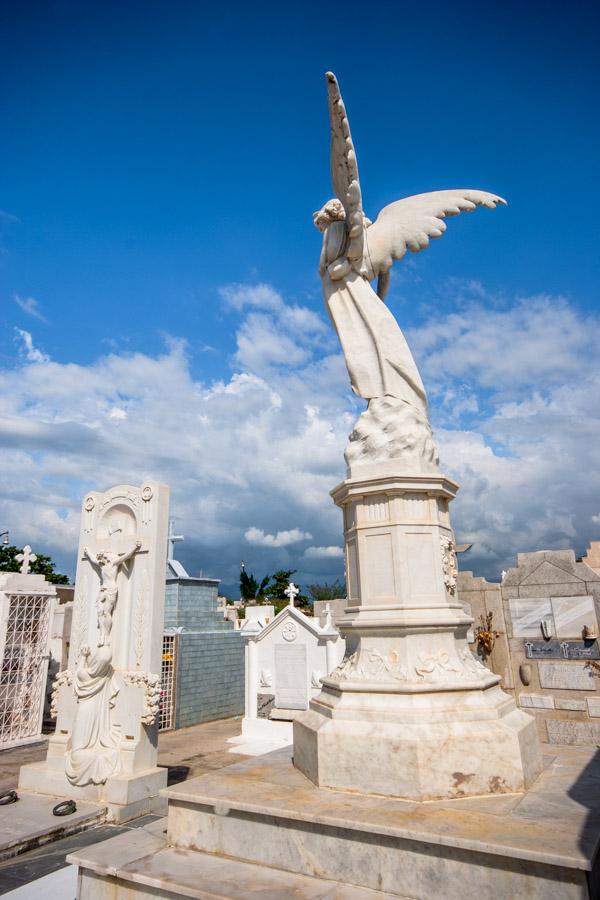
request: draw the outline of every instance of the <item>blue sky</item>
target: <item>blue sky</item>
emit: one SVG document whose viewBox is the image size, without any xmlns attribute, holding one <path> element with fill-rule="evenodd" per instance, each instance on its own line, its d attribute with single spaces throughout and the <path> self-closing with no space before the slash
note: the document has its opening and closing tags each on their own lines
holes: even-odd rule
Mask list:
<svg viewBox="0 0 600 900">
<path fill-rule="evenodd" d="M 521 550 L 573 545 L 580 553 L 589 539 L 599 537 L 597 376 L 600 187 L 598 173 L 599 14 L 596 4 L 431 3 L 418 9 L 396 3 L 373 14 L 363 4 L 241 5 L 206 10 L 201 3 L 23 3 L 4 7 L 0 41 L 3 135 L 0 151 L 0 376 L 4 398 L 0 439 L 5 450 L 0 517 L 18 542 L 36 542 L 73 571 L 80 497 L 86 489 L 151 474 L 172 484 L 174 512 L 188 539 L 178 552 L 189 566 L 233 582 L 240 557 L 259 572 L 281 565 L 297 566 L 305 582 L 341 573 L 339 519 L 326 492 L 343 476 L 342 449 L 357 406 L 349 395 L 335 339 L 323 315 L 317 267 L 320 240 L 310 216 L 330 195 L 324 70 L 337 71 L 357 146 L 366 212 L 373 217 L 385 203 L 412 193 L 458 185 L 491 190 L 509 199 L 509 208 L 453 219 L 443 239 L 399 266 L 388 302 L 409 335 L 431 396 L 432 416 L 446 467 L 464 486 L 454 508 L 457 532 L 475 540 L 469 565 L 493 577 Z"/>
</svg>

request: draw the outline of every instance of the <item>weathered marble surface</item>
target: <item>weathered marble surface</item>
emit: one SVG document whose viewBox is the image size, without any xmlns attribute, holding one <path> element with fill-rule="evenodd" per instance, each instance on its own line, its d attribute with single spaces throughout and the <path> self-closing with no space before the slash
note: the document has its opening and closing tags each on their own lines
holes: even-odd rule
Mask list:
<svg viewBox="0 0 600 900">
<path fill-rule="evenodd" d="M 554 689 L 596 691 L 596 681 L 591 671 L 585 663 L 565 662 L 556 662 L 541 661 L 538 666 L 540 684 L 542 688 Z"/>
<path fill-rule="evenodd" d="M 544 617 L 552 615 L 552 608 L 550 598 L 524 598 L 509 600 L 509 606 L 512 623 L 513 636 L 517 637 L 542 639 L 541 622 Z"/>
<path fill-rule="evenodd" d="M 572 597 L 551 597 L 551 604 L 555 627 L 555 632 L 558 638 L 581 638 L 584 625 L 598 626 L 593 597 L 591 596 L 576 596 Z"/>
<path fill-rule="evenodd" d="M 555 702 L 553 697 L 549 695 L 545 695 L 522 693 L 519 696 L 519 706 L 524 707 L 546 709 L 551 709 L 555 708 Z"/>
<path fill-rule="evenodd" d="M 557 697 L 554 702 L 556 710 L 582 711 L 586 711 L 586 700 L 582 699 Z"/>
<path fill-rule="evenodd" d="M 548 741 L 552 744 L 556 744 L 590 746 L 597 747 L 600 742 L 600 723 L 585 721 L 557 720 L 549 719 L 546 723 L 548 737 Z"/>
</svg>

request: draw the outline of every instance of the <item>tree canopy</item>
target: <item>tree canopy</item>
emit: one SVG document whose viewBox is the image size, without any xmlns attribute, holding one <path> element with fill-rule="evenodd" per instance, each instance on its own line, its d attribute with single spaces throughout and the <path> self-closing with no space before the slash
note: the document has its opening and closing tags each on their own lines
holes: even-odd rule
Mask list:
<svg viewBox="0 0 600 900">
<path fill-rule="evenodd" d="M 36 559 L 30 563 L 30 573 L 43 575 L 48 581 L 55 584 L 70 584 L 70 579 L 65 575 L 55 572 L 55 565 L 50 556 L 45 555 L 41 553 L 36 553 Z M 0 546 L 0 571 L 19 572 L 21 569 L 21 564 L 16 558 L 22 551 L 17 546 Z"/>
</svg>

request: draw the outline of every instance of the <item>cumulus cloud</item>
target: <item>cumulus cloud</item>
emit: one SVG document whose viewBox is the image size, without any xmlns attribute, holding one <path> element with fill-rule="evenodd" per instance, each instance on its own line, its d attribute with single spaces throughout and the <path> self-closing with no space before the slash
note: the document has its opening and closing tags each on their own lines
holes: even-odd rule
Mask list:
<svg viewBox="0 0 600 900">
<path fill-rule="evenodd" d="M 331 546 L 324 546 L 320 547 L 314 546 L 309 547 L 304 551 L 304 556 L 308 558 L 326 559 L 337 558 L 344 558 L 344 551 L 342 547 L 333 545 Z"/>
<path fill-rule="evenodd" d="M 48 321 L 42 313 L 38 302 L 35 298 L 29 297 L 23 298 L 18 295 L 14 295 L 14 300 L 21 309 L 24 312 L 29 316 L 44 322 Z"/>
<path fill-rule="evenodd" d="M 35 363 L 49 362 L 49 357 L 33 345 L 33 341 L 31 333 L 25 330 L 19 328 L 15 328 L 15 337 L 19 346 L 20 353 L 25 356 L 28 361 Z"/>
<path fill-rule="evenodd" d="M 236 318 L 237 349 L 228 378 L 201 381 L 193 375 L 192 348 L 172 339 L 158 356 L 114 350 L 88 365 L 56 363 L 35 347 L 30 332 L 16 332 L 22 357 L 18 367 L 0 368 L 0 444 L 3 454 L 0 488 L 4 501 L 3 517 L 15 540 L 54 553 L 64 568 L 73 572 L 81 498 L 87 490 L 154 477 L 171 485 L 171 508 L 186 539 L 176 550 L 190 572 L 200 569 L 235 586 L 241 557 L 258 576 L 279 568 L 298 568 L 295 578 L 302 584 L 343 577 L 341 515 L 328 491 L 344 477 L 343 449 L 352 426 L 365 404 L 351 396 L 344 364 L 330 326 L 309 307 L 288 302 L 272 287 L 235 285 L 223 290 L 224 305 Z M 451 315 L 432 315 L 408 335 L 429 392 L 432 420 L 445 472 L 462 485 L 451 512 L 458 539 L 475 545 L 460 564 L 493 578 L 514 563 L 516 552 L 569 545 L 582 553 L 590 539 L 600 538 L 597 498 L 600 494 L 600 360 L 594 350 L 600 324 L 561 298 L 537 297 L 502 304 L 479 289 Z"/>
<path fill-rule="evenodd" d="M 246 530 L 244 536 L 246 541 L 251 544 L 268 547 L 283 547 L 311 539 L 312 535 L 308 532 L 304 532 L 296 528 L 289 530 L 280 531 L 275 534 L 266 533 L 262 530 L 253 526 Z"/>
</svg>

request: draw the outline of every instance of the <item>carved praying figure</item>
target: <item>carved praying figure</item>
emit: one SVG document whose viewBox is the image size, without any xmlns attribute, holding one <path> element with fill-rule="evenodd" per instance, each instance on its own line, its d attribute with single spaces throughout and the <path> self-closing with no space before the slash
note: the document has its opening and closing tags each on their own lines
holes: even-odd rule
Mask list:
<svg viewBox="0 0 600 900">
<path fill-rule="evenodd" d="M 339 337 L 354 392 L 368 401 L 368 407 L 355 425 L 346 454 L 348 464 L 401 458 L 412 471 L 432 472 L 437 470 L 437 456 L 429 424 L 426 391 L 407 343 L 395 319 L 383 302 L 390 283 L 390 270 L 395 260 L 401 260 L 407 251 L 417 252 L 428 247 L 430 238 L 440 237 L 445 230 L 444 217 L 475 209 L 479 205 L 494 208 L 505 200 L 493 194 L 471 189 L 444 190 L 408 197 L 385 206 L 373 223 L 364 215 L 356 156 L 345 108 L 336 77 L 330 71 L 326 74 L 331 130 L 331 175 L 336 198 L 328 201 L 314 216 L 314 224 L 324 234 L 320 268 L 326 305 Z M 369 283 L 378 278 L 377 294 Z"/>
<path fill-rule="evenodd" d="M 83 550 L 84 554 L 99 571 L 101 582 L 100 590 L 96 601 L 97 613 L 97 625 L 100 633 L 97 646 L 102 647 L 108 641 L 112 628 L 112 618 L 118 595 L 117 578 L 120 567 L 135 555 L 141 547 L 141 542 L 137 541 L 130 550 L 121 552 L 106 550 L 102 550 L 94 555 L 86 546 Z"/>
</svg>

